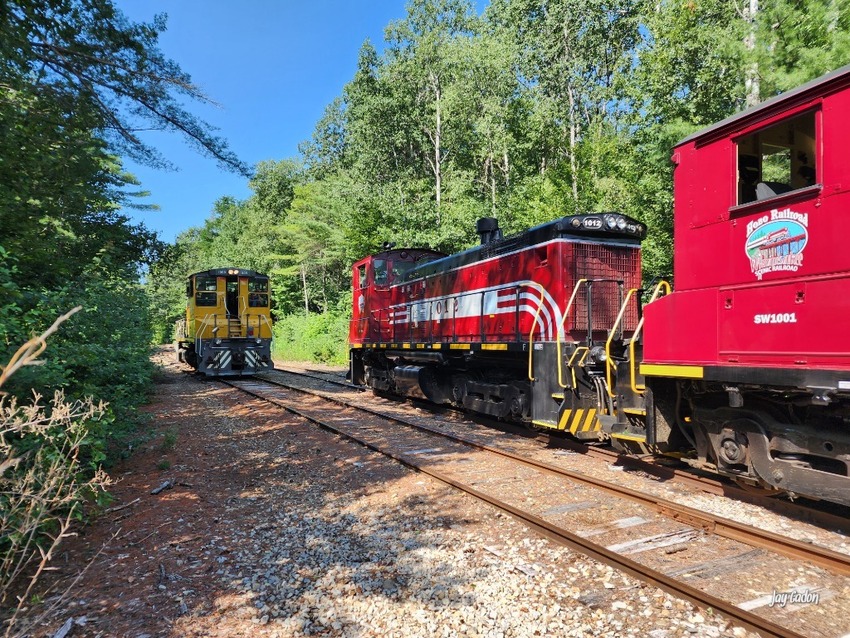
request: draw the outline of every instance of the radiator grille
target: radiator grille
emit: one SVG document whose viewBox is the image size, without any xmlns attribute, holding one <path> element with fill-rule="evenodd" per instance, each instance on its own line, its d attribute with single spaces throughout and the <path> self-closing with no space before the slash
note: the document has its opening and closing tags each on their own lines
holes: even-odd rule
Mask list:
<svg viewBox="0 0 850 638">
<path fill-rule="evenodd" d="M 599 244 L 573 243 L 573 271 L 575 275 L 575 281 L 582 279 L 594 280 L 601 279 L 623 281 L 622 290 L 615 281 L 597 282 L 592 285 L 593 331 L 610 330 L 614 324 L 622 302 L 629 289 L 638 288 L 641 282 L 640 250 L 636 247 L 618 246 L 610 246 Z M 576 298 L 572 324 L 573 330 L 587 331 L 588 315 L 587 287 L 583 286 Z M 638 319 L 637 305 L 633 297 L 622 323 L 624 331 L 631 331 L 635 329 Z"/>
</svg>

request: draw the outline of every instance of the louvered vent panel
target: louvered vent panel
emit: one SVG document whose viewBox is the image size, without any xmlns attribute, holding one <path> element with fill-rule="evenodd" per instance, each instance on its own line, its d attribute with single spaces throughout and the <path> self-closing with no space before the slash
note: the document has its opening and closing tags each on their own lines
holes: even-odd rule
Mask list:
<svg viewBox="0 0 850 638">
<path fill-rule="evenodd" d="M 573 245 L 573 258 L 575 279 L 623 279 L 623 296 L 632 288 L 640 287 L 640 250 L 632 247 L 578 243 Z M 614 324 L 622 302 L 620 289 L 615 282 L 599 282 L 592 285 L 593 330 L 609 330 Z M 576 299 L 572 325 L 574 330 L 586 331 L 588 320 L 586 287 L 582 287 Z M 636 303 L 631 303 L 623 321 L 623 327 L 625 331 L 635 330 L 638 319 Z"/>
</svg>

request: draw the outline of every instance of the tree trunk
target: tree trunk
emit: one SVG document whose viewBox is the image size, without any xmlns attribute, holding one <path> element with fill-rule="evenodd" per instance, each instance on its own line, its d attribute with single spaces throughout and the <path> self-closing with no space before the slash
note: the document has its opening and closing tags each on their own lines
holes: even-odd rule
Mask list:
<svg viewBox="0 0 850 638">
<path fill-rule="evenodd" d="M 756 30 L 757 26 L 756 21 L 759 8 L 758 4 L 758 0 L 749 0 L 749 5 L 744 11 L 744 16 L 749 25 L 750 30 L 744 42 L 746 49 L 753 58 L 745 72 L 746 106 L 751 107 L 757 105 L 760 101 L 760 86 L 758 74 L 758 65 L 755 59 L 756 37 Z"/>
<path fill-rule="evenodd" d="M 569 136 L 570 158 L 572 189 L 575 204 L 577 204 L 578 200 L 578 182 L 576 153 L 577 131 L 576 118 L 575 97 L 572 87 L 568 88 L 569 108 Z"/>
<path fill-rule="evenodd" d="M 307 285 L 306 274 L 306 267 L 303 262 L 300 267 L 302 280 L 304 300 L 305 310 L 305 317 L 309 317 L 309 302 Z"/>
<path fill-rule="evenodd" d="M 827 33 L 833 34 L 837 31 L 840 14 L 837 0 L 830 0 L 829 3 L 827 25 Z"/>
<path fill-rule="evenodd" d="M 489 180 L 491 203 L 491 214 L 495 217 L 497 197 L 496 176 L 495 158 L 492 152 L 488 154 L 485 164 L 485 174 L 489 176 Z"/>
<path fill-rule="evenodd" d="M 434 163 L 435 185 L 435 198 L 437 210 L 437 225 L 440 225 L 441 185 L 441 128 L 442 124 L 441 101 L 441 90 L 439 80 L 436 76 L 432 75 L 432 83 L 435 93 L 436 119 L 436 128 L 434 138 Z"/>
</svg>

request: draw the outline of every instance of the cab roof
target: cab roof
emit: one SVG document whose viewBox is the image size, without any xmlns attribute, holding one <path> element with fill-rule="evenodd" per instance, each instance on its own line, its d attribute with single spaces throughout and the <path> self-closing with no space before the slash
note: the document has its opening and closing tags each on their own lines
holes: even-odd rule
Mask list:
<svg viewBox="0 0 850 638">
<path fill-rule="evenodd" d="M 192 278 L 198 276 L 208 276 L 212 277 L 229 276 L 252 277 L 258 277 L 267 278 L 268 276 L 253 270 L 240 268 L 226 267 L 222 268 L 211 269 L 191 274 L 187 277 Z"/>
</svg>

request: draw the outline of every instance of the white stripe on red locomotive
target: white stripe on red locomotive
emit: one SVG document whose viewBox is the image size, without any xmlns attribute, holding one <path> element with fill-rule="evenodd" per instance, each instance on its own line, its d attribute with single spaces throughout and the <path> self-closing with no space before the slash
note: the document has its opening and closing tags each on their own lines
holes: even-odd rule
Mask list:
<svg viewBox="0 0 850 638">
<path fill-rule="evenodd" d="M 556 332 L 563 339 L 563 315 L 560 307 L 551 294 L 538 283 L 530 280 L 519 281 L 452 294 L 429 297 L 410 304 L 391 307 L 387 309 L 389 323 L 395 325 L 419 324 L 429 321 L 440 322 L 444 320 L 470 318 L 514 313 L 518 310 L 538 318 L 539 332 L 545 340 L 553 340 Z"/>
</svg>

